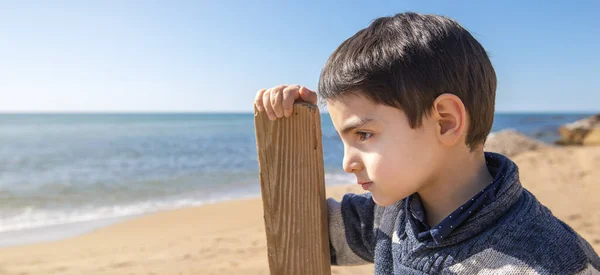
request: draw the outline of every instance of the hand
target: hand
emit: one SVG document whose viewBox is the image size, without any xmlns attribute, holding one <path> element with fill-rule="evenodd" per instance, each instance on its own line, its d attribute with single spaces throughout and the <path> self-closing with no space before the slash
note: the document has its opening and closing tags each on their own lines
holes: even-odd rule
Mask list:
<svg viewBox="0 0 600 275">
<path fill-rule="evenodd" d="M 280 85 L 269 89 L 262 89 L 257 92 L 254 103 L 258 111 L 266 111 L 267 115 L 270 120 L 275 120 L 284 117 L 288 117 L 292 114 L 294 101 L 300 101 L 317 104 L 317 94 L 305 87 L 297 85 Z"/>
</svg>

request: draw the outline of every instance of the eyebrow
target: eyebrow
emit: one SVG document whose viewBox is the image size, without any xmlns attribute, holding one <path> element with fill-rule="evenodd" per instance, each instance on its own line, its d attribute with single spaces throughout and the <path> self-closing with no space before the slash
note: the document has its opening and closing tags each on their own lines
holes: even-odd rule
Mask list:
<svg viewBox="0 0 600 275">
<path fill-rule="evenodd" d="M 359 128 L 375 120 L 371 118 L 359 118 L 357 119 L 353 119 L 345 125 L 343 126 L 341 131 L 342 135 L 347 135 L 347 134 L 355 129 Z"/>
</svg>

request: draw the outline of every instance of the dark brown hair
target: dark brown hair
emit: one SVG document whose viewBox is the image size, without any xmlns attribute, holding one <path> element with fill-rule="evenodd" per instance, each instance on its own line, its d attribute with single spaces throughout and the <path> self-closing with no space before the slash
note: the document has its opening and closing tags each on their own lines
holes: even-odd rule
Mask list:
<svg viewBox="0 0 600 275">
<path fill-rule="evenodd" d="M 321 73 L 318 92 L 321 100 L 335 99 L 349 93 L 358 93 L 375 102 L 400 109 L 407 115 L 411 128 L 421 127 L 423 116 L 430 115 L 434 100 L 443 93 L 451 93 L 460 98 L 465 106 L 469 119 L 469 128 L 465 143 L 473 149 L 474 145 L 484 143 L 493 123 L 496 85 L 496 75 L 487 53 L 472 35 L 451 18 L 435 15 L 425 15 L 409 12 L 375 19 L 371 25 L 344 41 L 328 59 Z"/>
</svg>

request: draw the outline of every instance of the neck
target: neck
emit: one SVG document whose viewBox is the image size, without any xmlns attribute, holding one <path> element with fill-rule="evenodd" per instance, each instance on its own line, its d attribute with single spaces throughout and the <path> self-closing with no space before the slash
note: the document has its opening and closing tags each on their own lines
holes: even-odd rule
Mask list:
<svg viewBox="0 0 600 275">
<path fill-rule="evenodd" d="M 463 152 L 447 154 L 453 158 L 445 160 L 445 165 L 431 182 L 417 192 L 421 199 L 426 212 L 427 222 L 430 227 L 437 225 L 452 212 L 470 199 L 492 182 L 493 178 L 489 172 L 486 163 L 482 147 L 472 152 L 467 153 Z"/>
</svg>

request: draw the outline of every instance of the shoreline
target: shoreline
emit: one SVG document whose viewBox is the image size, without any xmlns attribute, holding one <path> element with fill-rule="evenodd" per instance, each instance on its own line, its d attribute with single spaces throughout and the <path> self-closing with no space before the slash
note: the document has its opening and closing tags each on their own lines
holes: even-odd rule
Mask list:
<svg viewBox="0 0 600 275">
<path fill-rule="evenodd" d="M 27 228 L 0 232 L 0 249 L 40 244 L 51 242 L 66 240 L 96 231 L 112 225 L 125 222 L 149 215 L 153 215 L 165 212 L 176 211 L 184 209 L 190 209 L 212 205 L 242 200 L 253 200 L 260 199 L 260 193 L 258 194 L 248 194 L 216 200 L 210 200 L 202 203 L 186 205 L 177 207 L 160 209 L 143 213 L 101 218 L 83 221 L 78 221 Z"/>
<path fill-rule="evenodd" d="M 49 242 L 59 241 L 75 237 L 115 224 L 139 217 L 141 215 L 132 215 L 134 216 L 117 217 L 86 221 L 61 224 L 32 228 L 2 232 L 0 232 L 0 249 L 5 248 L 9 248 L 30 245 L 41 244 Z"/>
<path fill-rule="evenodd" d="M 201 207 L 214 204 L 225 203 L 232 201 L 261 198 L 260 187 L 258 187 L 258 192 L 244 193 L 240 193 L 233 195 L 223 195 L 218 198 L 201 201 L 201 200 L 185 205 L 172 205 L 161 208 L 151 210 L 146 212 L 97 218 L 81 221 L 76 221 L 45 225 L 5 231 L 0 231 L 0 248 L 11 247 L 56 241 L 62 240 L 88 233 L 116 223 L 123 222 L 143 216 L 151 215 L 167 211 L 172 211 L 181 209 Z M 347 185 L 340 181 L 347 175 L 341 175 L 336 171 L 326 176 L 326 183 L 329 177 L 330 183 L 326 186 L 327 188 Z"/>
</svg>

